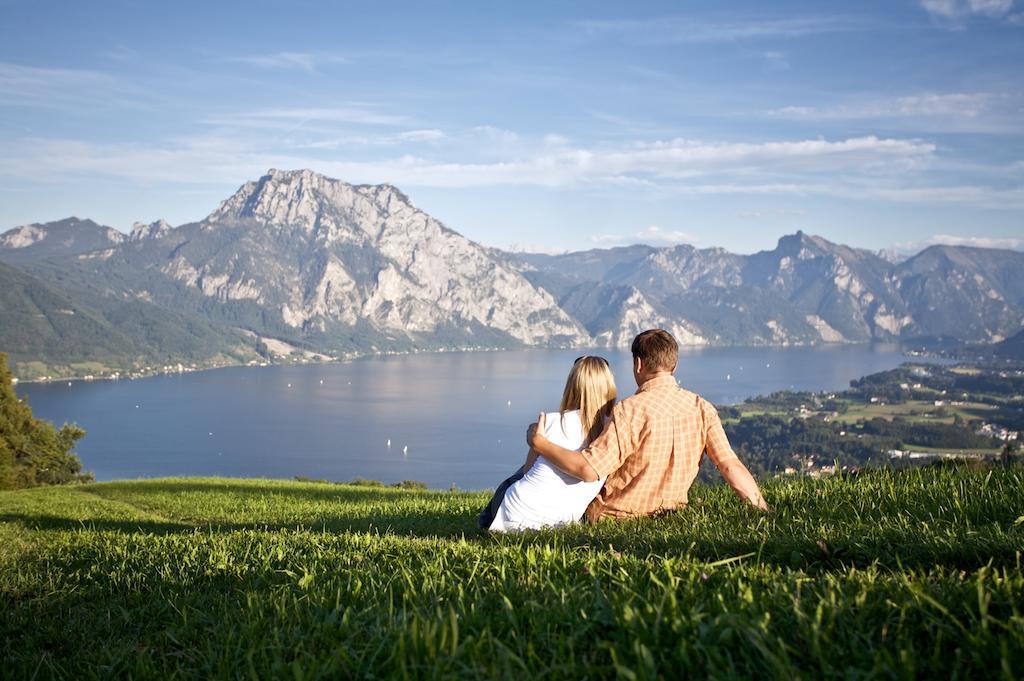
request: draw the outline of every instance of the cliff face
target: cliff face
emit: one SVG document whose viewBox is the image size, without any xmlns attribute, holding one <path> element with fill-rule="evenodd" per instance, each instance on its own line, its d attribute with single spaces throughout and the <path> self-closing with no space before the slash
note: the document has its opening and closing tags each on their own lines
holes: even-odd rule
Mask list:
<svg viewBox="0 0 1024 681">
<path fill-rule="evenodd" d="M 531 345 L 570 344 L 586 341 L 586 335 L 579 325 L 558 307 L 551 294 L 537 287 L 482 247 L 451 230 L 412 205 L 406 196 L 392 186 L 354 186 L 307 171 L 272 171 L 257 182 L 248 183 L 191 231 L 202 238 L 177 251 L 164 267 L 165 273 L 212 296 L 254 299 L 277 313 L 292 328 L 325 331 L 334 323 L 353 326 L 362 323 L 389 334 L 421 339 L 443 330 L 471 341 L 475 330 L 483 326 L 515 342 Z M 236 245 L 217 258 L 208 259 L 209 245 L 226 236 Z"/>
</svg>

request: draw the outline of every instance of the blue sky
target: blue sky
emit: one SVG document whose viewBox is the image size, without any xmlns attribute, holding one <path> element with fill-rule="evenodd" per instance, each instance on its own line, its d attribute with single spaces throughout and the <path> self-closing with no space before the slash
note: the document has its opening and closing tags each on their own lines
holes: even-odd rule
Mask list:
<svg viewBox="0 0 1024 681">
<path fill-rule="evenodd" d="M 176 225 L 204 217 L 244 182 L 272 168 L 309 168 L 352 183 L 391 182 L 451 228 L 487 245 L 549 250 L 580 249 L 643 242 L 661 245 L 683 242 L 749 252 L 772 247 L 779 236 L 799 229 L 866 248 L 914 249 L 937 241 L 1024 249 L 1024 0 L 887 0 L 879 2 L 451 3 L 242 2 L 0 2 L 0 229 L 75 215 L 123 229 L 163 217 Z"/>
</svg>

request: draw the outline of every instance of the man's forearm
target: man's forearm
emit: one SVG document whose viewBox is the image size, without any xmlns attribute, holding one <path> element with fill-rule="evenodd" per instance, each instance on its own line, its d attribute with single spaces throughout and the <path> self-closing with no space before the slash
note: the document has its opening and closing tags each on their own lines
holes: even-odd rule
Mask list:
<svg viewBox="0 0 1024 681">
<path fill-rule="evenodd" d="M 526 458 L 523 468 L 524 473 L 530 469 L 536 461 L 538 454 L 535 450 L 531 448 L 528 452 Z"/>
<path fill-rule="evenodd" d="M 757 508 L 764 510 L 768 509 L 767 505 L 755 480 L 743 463 L 737 459 L 725 463 L 721 469 L 722 476 L 739 497 Z"/>
<path fill-rule="evenodd" d="M 599 480 L 598 474 L 584 457 L 578 452 L 561 447 L 539 435 L 534 438 L 532 445 L 533 449 L 550 461 L 555 467 L 567 474 L 587 482 Z"/>
</svg>

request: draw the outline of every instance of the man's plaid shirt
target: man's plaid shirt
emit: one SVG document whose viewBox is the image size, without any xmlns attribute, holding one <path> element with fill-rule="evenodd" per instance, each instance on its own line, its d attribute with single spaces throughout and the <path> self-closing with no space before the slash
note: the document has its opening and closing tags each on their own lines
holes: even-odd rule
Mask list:
<svg viewBox="0 0 1024 681">
<path fill-rule="evenodd" d="M 605 516 L 617 518 L 651 514 L 661 510 L 671 510 L 686 504 L 688 491 L 697 475 L 703 451 L 718 466 L 736 457 L 724 432 L 716 408 L 703 398 L 678 386 L 673 376 L 666 375 L 647 380 L 633 395 L 615 405 L 609 422 L 602 434 L 581 453 L 601 477 L 608 476 L 603 488 L 587 509 L 587 517 L 592 523 Z"/>
</svg>

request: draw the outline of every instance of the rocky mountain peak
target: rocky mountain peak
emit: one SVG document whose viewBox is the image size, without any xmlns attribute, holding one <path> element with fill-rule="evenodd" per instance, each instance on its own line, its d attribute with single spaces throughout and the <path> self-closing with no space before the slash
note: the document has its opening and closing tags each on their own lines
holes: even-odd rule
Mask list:
<svg viewBox="0 0 1024 681">
<path fill-rule="evenodd" d="M 1005 267 L 1019 267 L 1024 255 L 1016 251 L 955 245 L 937 244 L 928 247 L 899 265 L 899 270 L 904 273 L 911 272 L 925 273 L 931 271 L 947 272 L 953 270 L 957 270 L 985 276 Z"/>
<path fill-rule="evenodd" d="M 296 334 L 338 334 L 350 338 L 356 328 L 360 337 L 388 343 L 440 343 L 444 338 L 459 343 L 487 338 L 500 344 L 580 343 L 589 339 L 584 330 L 562 310 L 548 292 L 535 287 L 499 255 L 456 233 L 411 204 L 404 194 L 391 185 L 354 185 L 307 170 L 270 170 L 256 181 L 245 183 L 200 224 L 179 228 L 194 236 L 163 269 L 166 275 L 203 295 L 229 301 L 254 301 Z"/>
<path fill-rule="evenodd" d="M 133 223 L 131 232 L 127 238 L 131 241 L 138 241 L 151 238 L 158 238 L 168 233 L 173 230 L 173 226 L 164 219 L 160 219 L 149 224 L 138 222 Z"/>
<path fill-rule="evenodd" d="M 0 247 L 12 249 L 26 248 L 46 238 L 46 232 L 40 225 L 34 224 L 29 224 L 16 227 L 0 235 Z"/>
<path fill-rule="evenodd" d="M 75 255 L 97 250 L 111 248 L 123 242 L 127 237 L 117 230 L 97 223 L 91 220 L 70 217 L 62 220 L 45 223 L 34 223 L 17 227 L 0 234 L 0 257 L 9 262 L 27 261 L 59 255 Z"/>
<path fill-rule="evenodd" d="M 784 236 L 779 239 L 776 250 L 780 255 L 797 259 L 808 259 L 825 255 L 833 251 L 835 245 L 820 236 L 809 235 L 802 231 L 798 231 L 794 234 Z"/>
<path fill-rule="evenodd" d="M 875 252 L 878 257 L 887 262 L 894 265 L 899 264 L 909 257 L 894 248 L 889 248 L 887 249 L 881 249 Z"/>
<path fill-rule="evenodd" d="M 400 207 L 408 207 L 408 198 L 389 185 L 355 186 L 306 169 L 294 170 L 271 169 L 257 181 L 246 183 L 206 218 L 205 222 L 210 223 L 254 220 L 282 227 L 298 227 L 311 232 L 325 217 L 334 223 L 343 222 L 354 212 L 365 214 L 373 204 L 388 212 Z"/>
</svg>

